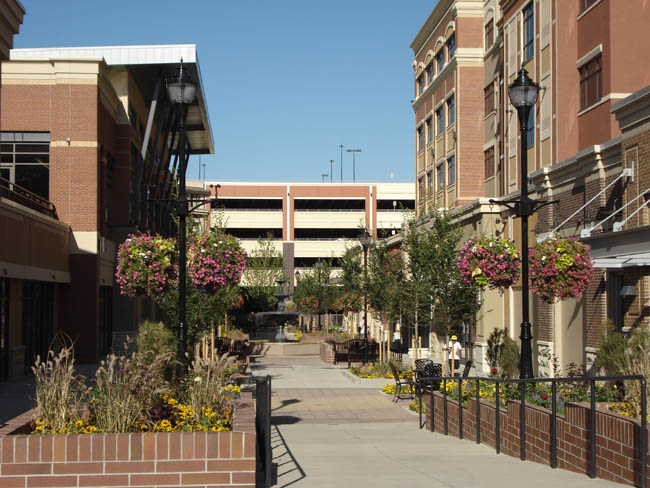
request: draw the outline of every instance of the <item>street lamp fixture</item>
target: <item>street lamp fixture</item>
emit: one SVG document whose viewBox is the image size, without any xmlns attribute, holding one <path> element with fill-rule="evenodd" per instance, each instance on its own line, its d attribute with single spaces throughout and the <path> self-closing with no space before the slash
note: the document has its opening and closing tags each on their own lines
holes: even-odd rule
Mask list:
<svg viewBox="0 0 650 488">
<path fill-rule="evenodd" d="M 322 183 L 324 183 L 325 179 L 328 175 L 329 174 L 321 173 Z"/>
<path fill-rule="evenodd" d="M 355 167 L 355 154 L 357 153 L 359 153 L 363 150 L 359 149 L 347 149 L 346 152 L 351 152 L 353 157 L 353 182 L 357 181 L 356 180 Z"/>
<path fill-rule="evenodd" d="M 188 202 L 186 191 L 186 174 L 187 164 L 185 152 L 186 139 L 185 128 L 185 121 L 188 106 L 194 102 L 196 95 L 196 83 L 189 75 L 184 68 L 182 58 L 180 65 L 174 77 L 166 80 L 166 87 L 169 98 L 175 109 L 179 123 L 179 139 L 178 143 L 179 165 L 179 187 L 176 202 L 176 210 L 179 221 L 179 303 L 178 346 L 178 359 L 181 363 L 185 363 L 186 335 L 186 269 L 187 253 L 186 230 L 186 220 L 189 213 Z"/>
<path fill-rule="evenodd" d="M 520 172 L 521 182 L 521 189 L 519 201 L 513 202 L 491 199 L 489 203 L 495 203 L 503 205 L 515 211 L 516 216 L 521 218 L 521 243 L 522 265 L 521 281 L 522 287 L 522 318 L 520 339 L 521 343 L 520 378 L 533 378 L 532 355 L 532 327 L 529 321 L 529 274 L 528 267 L 529 263 L 528 250 L 528 217 L 546 205 L 560 203 L 556 201 L 537 201 L 528 197 L 528 166 L 527 161 L 528 143 L 527 139 L 529 115 L 535 105 L 539 91 L 539 85 L 532 80 L 525 69 L 521 68 L 515 80 L 509 85 L 508 90 L 510 101 L 517 111 L 520 126 L 521 144 Z"/>
<path fill-rule="evenodd" d="M 367 292 L 368 276 L 368 264 L 367 260 L 369 247 L 372 242 L 372 235 L 364 228 L 359 238 L 361 244 L 363 249 L 364 259 L 364 356 L 363 363 L 364 365 L 368 363 L 368 327 L 367 308 L 368 296 Z"/>
</svg>

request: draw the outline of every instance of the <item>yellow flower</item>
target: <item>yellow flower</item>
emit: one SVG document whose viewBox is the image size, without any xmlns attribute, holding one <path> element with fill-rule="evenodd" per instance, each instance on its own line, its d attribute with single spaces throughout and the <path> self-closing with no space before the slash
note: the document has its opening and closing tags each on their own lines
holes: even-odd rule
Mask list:
<svg viewBox="0 0 650 488">
<path fill-rule="evenodd" d="M 83 426 L 84 423 L 83 420 L 77 420 L 76 422 L 75 420 L 75 424 L 78 428 L 79 427 Z"/>
</svg>

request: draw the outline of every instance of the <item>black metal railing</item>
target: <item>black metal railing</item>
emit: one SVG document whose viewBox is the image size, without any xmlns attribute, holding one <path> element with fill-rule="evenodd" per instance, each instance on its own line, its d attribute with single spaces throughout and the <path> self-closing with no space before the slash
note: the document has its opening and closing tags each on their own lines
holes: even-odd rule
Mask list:
<svg viewBox="0 0 650 488">
<path fill-rule="evenodd" d="M 421 420 L 422 408 L 422 397 L 426 391 L 431 392 L 429 409 L 431 413 L 430 431 L 435 432 L 435 418 L 433 386 L 438 384 L 443 398 L 443 424 L 444 434 L 448 436 L 448 400 L 447 383 L 453 381 L 457 384 L 458 406 L 458 428 L 459 438 L 463 439 L 463 382 L 475 383 L 476 416 L 475 431 L 476 443 L 481 444 L 481 382 L 495 383 L 495 445 L 497 454 L 501 452 L 501 428 L 500 424 L 501 394 L 501 384 L 519 384 L 520 418 L 520 460 L 526 460 L 526 424 L 525 419 L 527 390 L 530 384 L 551 383 L 551 413 L 549 437 L 550 441 L 550 466 L 556 469 L 558 464 L 557 447 L 557 422 L 558 406 L 557 383 L 574 383 L 589 384 L 589 397 L 590 407 L 588 432 L 590 440 L 588 450 L 588 477 L 596 478 L 596 437 L 597 433 L 596 416 L 596 382 L 613 382 L 636 381 L 640 382 L 641 408 L 640 433 L 639 445 L 640 455 L 637 461 L 640 465 L 640 486 L 646 487 L 647 471 L 647 417 L 646 378 L 641 375 L 623 376 L 573 377 L 517 379 L 503 379 L 479 377 L 428 377 L 418 389 L 419 398 L 420 428 L 424 427 Z"/>
<path fill-rule="evenodd" d="M 36 211 L 54 218 L 58 218 L 56 209 L 53 203 L 6 179 L 0 177 L 0 197 L 4 198 Z"/>
<path fill-rule="evenodd" d="M 256 447 L 256 488 L 270 488 L 272 480 L 272 472 L 273 468 L 272 461 L 271 434 L 271 376 L 267 376 L 256 379 L 256 436 L 257 440 Z"/>
</svg>

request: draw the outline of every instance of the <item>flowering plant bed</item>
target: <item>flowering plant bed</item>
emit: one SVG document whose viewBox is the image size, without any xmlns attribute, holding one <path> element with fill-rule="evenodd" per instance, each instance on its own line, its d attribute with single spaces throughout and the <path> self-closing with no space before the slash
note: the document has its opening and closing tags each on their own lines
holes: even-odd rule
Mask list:
<svg viewBox="0 0 650 488">
<path fill-rule="evenodd" d="M 204 291 L 214 291 L 226 286 L 235 285 L 240 281 L 243 272 L 246 267 L 246 252 L 240 245 L 238 240 L 233 236 L 219 232 L 211 232 L 210 234 L 198 238 L 190 244 L 188 251 L 188 275 L 193 284 Z"/>
<path fill-rule="evenodd" d="M 493 289 L 506 289 L 518 281 L 520 260 L 519 255 L 512 240 L 505 238 L 497 238 L 486 236 L 470 238 L 460 250 L 458 265 L 459 271 L 465 283 L 482 287 L 488 286 Z"/>
<path fill-rule="evenodd" d="M 125 295 L 131 298 L 159 295 L 175 285 L 177 281 L 177 270 L 175 265 L 177 253 L 174 240 L 156 235 L 138 235 L 130 234 L 124 242 L 119 246 L 117 260 L 116 279 L 120 287 L 121 294 Z"/>
<path fill-rule="evenodd" d="M 531 289 L 540 299 L 549 304 L 558 299 L 563 300 L 569 298 L 580 298 L 590 284 L 593 272 L 593 268 L 590 257 L 590 247 L 573 238 L 551 238 L 536 244 L 529 252 Z"/>
<path fill-rule="evenodd" d="M 349 372 L 361 378 L 372 379 L 377 379 L 381 378 L 388 379 L 392 379 L 393 376 L 387 364 L 377 363 L 373 364 L 355 367 L 354 366 L 349 369 Z M 400 365 L 396 365 L 399 377 L 411 379 L 413 376 L 413 372 L 410 368 L 405 368 Z"/>
</svg>

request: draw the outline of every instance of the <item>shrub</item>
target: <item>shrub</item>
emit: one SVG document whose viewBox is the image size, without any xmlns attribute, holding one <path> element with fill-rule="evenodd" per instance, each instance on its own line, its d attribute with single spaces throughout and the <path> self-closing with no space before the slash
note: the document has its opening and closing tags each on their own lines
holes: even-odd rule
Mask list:
<svg viewBox="0 0 650 488">
<path fill-rule="evenodd" d="M 617 331 L 612 320 L 608 319 L 604 324 L 601 333 L 601 343 L 597 353 L 596 364 L 598 368 L 603 370 L 606 375 L 618 375 L 622 374 L 622 370 L 625 363 L 626 352 L 626 348 L 628 344 L 628 340 L 623 333 Z"/>
<path fill-rule="evenodd" d="M 628 345 L 621 370 L 622 375 L 643 375 L 647 378 L 650 378 L 650 329 L 645 326 L 636 328 L 633 332 Z M 626 398 L 630 405 L 628 410 L 630 414 L 638 418 L 641 414 L 641 384 L 637 381 L 626 381 Z M 646 399 L 650 398 L 650 384 L 646 384 Z"/>
<path fill-rule="evenodd" d="M 498 366 L 499 358 L 504 335 L 507 330 L 501 329 L 494 329 L 490 334 L 487 341 L 487 361 L 491 368 L 494 368 Z"/>
<path fill-rule="evenodd" d="M 505 378 L 513 378 L 518 376 L 520 359 L 519 345 L 506 334 L 504 334 L 498 364 L 501 374 Z"/>
</svg>

